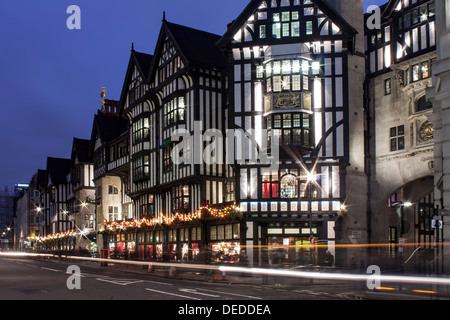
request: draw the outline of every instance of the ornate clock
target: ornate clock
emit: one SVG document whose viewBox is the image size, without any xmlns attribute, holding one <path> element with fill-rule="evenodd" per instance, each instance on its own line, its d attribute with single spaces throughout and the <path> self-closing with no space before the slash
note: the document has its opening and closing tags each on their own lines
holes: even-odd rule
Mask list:
<svg viewBox="0 0 450 320">
<path fill-rule="evenodd" d="M 429 121 L 425 121 L 420 127 L 419 132 L 420 137 L 423 141 L 427 141 L 432 140 L 434 136 L 434 132 L 433 123 Z"/>
</svg>

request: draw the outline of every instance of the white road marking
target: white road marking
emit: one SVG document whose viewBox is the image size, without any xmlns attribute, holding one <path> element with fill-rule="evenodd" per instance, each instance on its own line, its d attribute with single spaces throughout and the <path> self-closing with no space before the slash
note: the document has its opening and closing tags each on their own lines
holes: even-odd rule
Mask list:
<svg viewBox="0 0 450 320">
<path fill-rule="evenodd" d="M 252 296 L 240 294 L 225 292 L 221 292 L 213 290 L 206 289 L 200 288 L 196 288 L 197 290 L 201 290 L 215 293 L 219 293 L 224 295 L 228 295 L 244 297 L 254 299 L 263 300 L 263 298 L 259 297 Z"/>
<path fill-rule="evenodd" d="M 200 295 L 212 297 L 216 297 L 214 298 L 220 297 L 219 295 L 215 295 L 211 294 L 201 293 L 194 289 L 179 289 L 179 291 L 187 293 L 190 293 Z"/>
<path fill-rule="evenodd" d="M 163 282 L 154 281 L 148 280 L 144 280 L 144 282 L 146 282 L 162 285 L 171 286 L 174 284 Z"/>
<path fill-rule="evenodd" d="M 41 269 L 42 269 L 55 272 L 62 272 L 62 270 L 53 269 L 49 268 L 41 267 Z"/>
<path fill-rule="evenodd" d="M 144 289 L 146 290 L 158 293 L 163 294 L 185 298 L 193 300 L 201 300 L 201 299 L 193 297 L 181 295 L 173 293 L 162 291 L 146 288 Z"/>
<path fill-rule="evenodd" d="M 119 285 L 125 286 L 131 284 L 139 283 L 143 282 L 143 280 L 129 279 L 123 279 L 115 278 L 117 279 L 111 278 L 96 278 L 96 280 L 100 281 L 107 282 Z"/>
</svg>

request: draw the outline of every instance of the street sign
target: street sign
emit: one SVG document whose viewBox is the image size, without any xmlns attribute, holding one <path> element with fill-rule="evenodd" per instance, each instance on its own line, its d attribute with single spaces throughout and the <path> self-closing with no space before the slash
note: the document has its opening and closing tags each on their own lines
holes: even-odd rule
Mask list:
<svg viewBox="0 0 450 320">
<path fill-rule="evenodd" d="M 443 225 L 442 221 L 440 217 L 435 216 L 435 218 L 434 216 L 431 222 L 431 228 L 434 229 L 443 229 Z"/>
</svg>

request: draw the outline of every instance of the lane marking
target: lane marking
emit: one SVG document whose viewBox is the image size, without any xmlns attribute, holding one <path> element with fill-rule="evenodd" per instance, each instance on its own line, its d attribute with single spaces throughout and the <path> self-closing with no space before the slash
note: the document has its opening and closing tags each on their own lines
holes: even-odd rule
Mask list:
<svg viewBox="0 0 450 320">
<path fill-rule="evenodd" d="M 264 300 L 262 299 L 264 298 L 252 296 L 240 294 L 225 292 L 218 291 L 206 289 L 200 288 L 195 288 L 198 290 L 206 291 L 216 293 L 220 293 L 220 294 L 236 296 L 244 297 L 252 299 Z"/>
<path fill-rule="evenodd" d="M 106 282 L 124 286 L 131 284 L 140 283 L 144 282 L 142 281 L 144 280 L 128 279 L 110 278 L 96 278 L 96 280 Z"/>
<path fill-rule="evenodd" d="M 44 267 L 41 267 L 41 269 L 42 269 L 55 272 L 62 272 L 62 270 L 53 269 Z"/>
<path fill-rule="evenodd" d="M 221 297 L 218 295 L 208 294 L 199 292 L 195 289 L 179 289 L 179 291 L 187 293 L 190 293 L 200 295 L 211 297 L 215 297 L 216 298 Z"/>
<path fill-rule="evenodd" d="M 142 281 L 146 282 L 162 285 L 171 286 L 174 284 L 163 282 L 154 281 L 148 280 L 144 280 Z"/>
<path fill-rule="evenodd" d="M 187 296 L 181 295 L 173 293 L 162 291 L 146 288 L 145 289 L 145 290 L 154 292 L 158 293 L 163 294 L 185 298 L 193 300 L 201 300 L 203 299 Z"/>
</svg>

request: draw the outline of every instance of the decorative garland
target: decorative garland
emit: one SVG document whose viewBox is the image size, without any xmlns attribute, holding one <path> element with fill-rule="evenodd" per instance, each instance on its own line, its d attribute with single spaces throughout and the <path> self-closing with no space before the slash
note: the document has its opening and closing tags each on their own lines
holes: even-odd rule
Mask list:
<svg viewBox="0 0 450 320">
<path fill-rule="evenodd" d="M 49 235 L 45 236 L 40 238 L 40 241 L 45 242 L 53 240 L 59 240 L 66 239 L 70 237 L 75 237 L 77 233 L 76 232 L 75 230 L 71 230 L 71 231 L 62 232 Z"/>
<path fill-rule="evenodd" d="M 235 203 L 231 205 L 221 208 L 214 208 L 209 205 L 202 206 L 198 211 L 193 214 L 187 214 L 175 213 L 171 218 L 163 215 L 157 218 L 148 218 L 125 220 L 120 221 L 104 222 L 104 229 L 99 231 L 102 233 L 114 233 L 118 231 L 130 232 L 158 226 L 168 226 L 175 225 L 179 223 L 184 223 L 196 221 L 203 219 L 218 219 L 233 218 L 237 216 L 240 218 L 241 214 Z M 54 240 L 63 240 L 71 237 L 75 237 L 78 233 L 74 230 L 63 232 L 48 235 L 40 238 L 40 241 L 47 242 Z"/>
<path fill-rule="evenodd" d="M 148 218 L 125 220 L 120 221 L 104 222 L 104 229 L 99 232 L 101 233 L 114 233 L 118 231 L 131 232 L 144 229 L 145 228 L 160 226 L 168 226 L 175 225 L 179 223 L 184 223 L 198 221 L 201 219 L 206 219 L 210 218 L 215 219 L 223 219 L 237 216 L 242 217 L 235 203 L 232 205 L 221 208 L 214 208 L 209 205 L 203 206 L 196 212 L 192 214 L 187 214 L 175 213 L 171 218 L 163 215 L 157 218 Z"/>
</svg>

